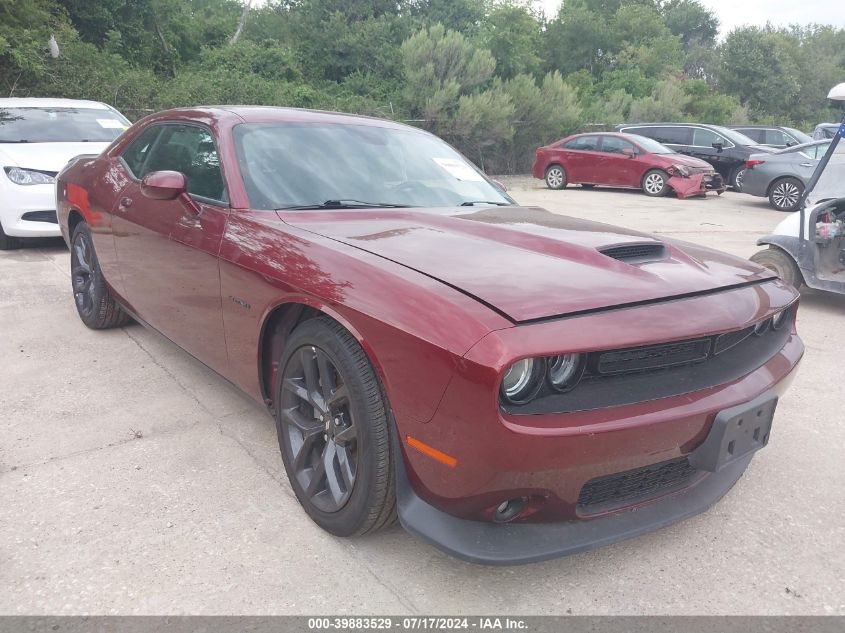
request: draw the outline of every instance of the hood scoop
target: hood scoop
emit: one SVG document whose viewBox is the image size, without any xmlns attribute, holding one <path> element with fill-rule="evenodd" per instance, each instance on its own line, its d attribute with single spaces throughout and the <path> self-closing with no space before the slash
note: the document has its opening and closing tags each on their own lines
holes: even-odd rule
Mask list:
<svg viewBox="0 0 845 633">
<path fill-rule="evenodd" d="M 605 256 L 630 264 L 637 264 L 662 260 L 667 258 L 669 254 L 667 247 L 663 244 L 658 242 L 649 242 L 645 243 L 629 243 L 605 247 L 596 249 Z"/>
</svg>

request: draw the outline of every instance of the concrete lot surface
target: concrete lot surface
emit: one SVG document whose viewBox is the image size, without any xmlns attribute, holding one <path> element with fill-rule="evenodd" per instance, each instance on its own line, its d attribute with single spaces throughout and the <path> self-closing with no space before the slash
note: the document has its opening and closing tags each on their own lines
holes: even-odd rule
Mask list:
<svg viewBox="0 0 845 633">
<path fill-rule="evenodd" d="M 779 405 L 770 445 L 757 455 L 739 484 L 708 513 L 643 537 L 572 557 L 522 567 L 488 568 L 456 561 L 396 528 L 365 538 L 345 541 L 323 533 L 304 515 L 286 482 L 271 418 L 257 405 L 167 341 L 138 325 L 100 333 L 86 329 L 77 317 L 70 294 L 69 256 L 61 241 L 0 255 L 0 614 L 222 614 L 431 613 L 472 614 L 845 614 L 845 402 L 845 297 L 806 292 L 797 324 L 808 349 L 796 382 Z M 515 199 L 559 212 L 623 225 L 720 248 L 744 257 L 756 251 L 755 240 L 784 217 L 762 201 L 731 192 L 701 200 L 651 199 L 637 192 L 569 189 L 555 193 L 528 179 L 508 179 Z"/>
</svg>

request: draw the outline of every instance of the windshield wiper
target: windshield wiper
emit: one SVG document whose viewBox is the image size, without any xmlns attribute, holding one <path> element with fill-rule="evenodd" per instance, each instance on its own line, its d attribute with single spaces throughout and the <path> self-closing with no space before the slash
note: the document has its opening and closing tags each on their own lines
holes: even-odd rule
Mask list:
<svg viewBox="0 0 845 633">
<path fill-rule="evenodd" d="M 7 143 L 11 144 L 22 143 L 29 143 L 30 141 L 26 139 L 21 139 L 19 140 L 0 140 L 0 143 Z"/>
<path fill-rule="evenodd" d="M 474 201 L 466 201 L 461 203 L 460 206 L 488 205 L 503 206 L 510 206 L 509 203 L 504 202 L 500 202 L 480 200 Z"/>
<path fill-rule="evenodd" d="M 344 209 L 367 208 L 407 208 L 412 205 L 403 204 L 376 202 L 364 201 L 352 199 L 333 199 L 324 201 L 323 203 L 315 204 L 284 206 L 276 209 L 276 211 L 289 210 L 306 210 L 329 209 Z"/>
</svg>

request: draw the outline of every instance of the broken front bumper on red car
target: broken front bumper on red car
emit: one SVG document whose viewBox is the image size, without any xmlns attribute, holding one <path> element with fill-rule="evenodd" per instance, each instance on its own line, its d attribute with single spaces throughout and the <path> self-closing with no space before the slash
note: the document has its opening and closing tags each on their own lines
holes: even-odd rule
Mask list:
<svg viewBox="0 0 845 633">
<path fill-rule="evenodd" d="M 524 415 L 506 411 L 499 403 L 498 386 L 503 370 L 520 357 L 601 350 L 624 350 L 674 341 L 687 341 L 742 332 L 795 303 L 797 294 L 777 280 L 694 298 L 514 327 L 489 334 L 470 350 L 452 380 L 433 419 L 425 423 L 397 420 L 399 518 L 406 529 L 453 555 L 476 563 L 518 564 L 571 554 L 648 532 L 706 510 L 732 487 L 750 462 L 754 452 L 766 444 L 777 398 L 787 389 L 805 349 L 792 323 L 781 332 L 770 356 L 755 358 L 753 368 L 701 389 L 695 381 L 707 376 L 707 360 L 693 370 L 672 376 L 673 369 L 659 369 L 654 387 L 674 386 L 676 393 L 665 397 L 637 398 L 643 384 L 629 392 L 621 381 L 605 395 L 607 402 L 630 401 L 605 407 L 601 396 L 591 405 L 578 404 L 572 412 L 543 412 Z M 497 508 L 514 499 L 523 505 L 511 521 L 497 521 Z M 415 444 L 433 448 L 449 462 L 415 448 Z M 694 389 L 684 391 L 685 380 Z"/>
<path fill-rule="evenodd" d="M 720 195 L 728 188 L 723 179 L 718 173 L 712 175 L 704 173 L 697 173 L 687 177 L 679 175 L 672 175 L 667 182 L 680 200 L 692 196 L 701 196 L 712 191 Z"/>
</svg>

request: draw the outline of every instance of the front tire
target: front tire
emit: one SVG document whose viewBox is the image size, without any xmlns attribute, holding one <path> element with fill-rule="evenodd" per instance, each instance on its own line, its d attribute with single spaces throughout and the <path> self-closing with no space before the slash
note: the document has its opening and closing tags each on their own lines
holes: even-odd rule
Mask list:
<svg viewBox="0 0 845 633">
<path fill-rule="evenodd" d="M 798 180 L 794 178 L 788 177 L 777 180 L 772 184 L 768 198 L 771 206 L 777 210 L 787 212 L 791 212 L 798 209 L 804 190 L 804 185 Z"/>
<path fill-rule="evenodd" d="M 130 318 L 113 298 L 110 290 L 104 279 L 95 253 L 90 231 L 86 223 L 82 222 L 74 229 L 71 244 L 71 276 L 74 299 L 80 318 L 86 326 L 92 329 L 104 329 L 122 326 L 129 322 Z"/>
<path fill-rule="evenodd" d="M 751 256 L 750 260 L 774 272 L 786 283 L 798 289 L 804 282 L 803 277 L 794 259 L 782 250 L 775 247 L 769 247 L 768 249 L 760 251 Z"/>
<path fill-rule="evenodd" d="M 555 164 L 547 167 L 545 174 L 545 182 L 550 189 L 557 190 L 564 189 L 567 185 L 567 177 L 566 170 L 561 165 Z"/>
<path fill-rule="evenodd" d="M 643 191 L 647 196 L 656 197 L 664 196 L 668 192 L 669 188 L 667 183 L 668 179 L 668 173 L 658 169 L 653 169 L 644 174 L 641 186 Z"/>
<path fill-rule="evenodd" d="M 380 529 L 396 521 L 396 496 L 389 426 L 389 410 L 381 384 L 365 352 L 351 334 L 333 320 L 322 317 L 305 321 L 293 331 L 280 358 L 276 394 L 276 417 L 278 438 L 284 464 L 293 491 L 308 515 L 323 529 L 338 536 L 357 536 Z"/>
</svg>

